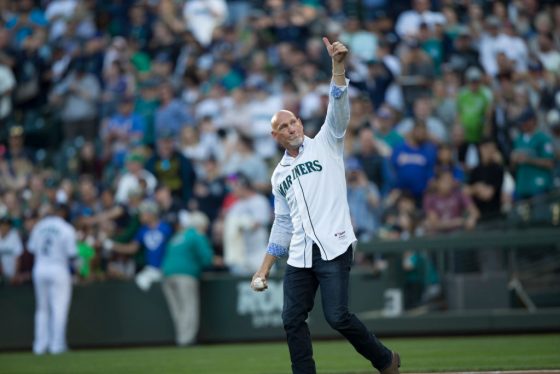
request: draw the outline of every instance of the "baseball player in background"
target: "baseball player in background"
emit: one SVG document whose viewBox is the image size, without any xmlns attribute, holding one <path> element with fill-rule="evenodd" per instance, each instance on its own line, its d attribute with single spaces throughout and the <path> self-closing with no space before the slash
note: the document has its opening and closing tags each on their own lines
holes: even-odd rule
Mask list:
<svg viewBox="0 0 560 374">
<path fill-rule="evenodd" d="M 287 266 L 284 277 L 284 300 L 282 316 L 290 354 L 293 374 L 307 374 L 316 373 L 310 334 L 306 320 L 313 307 L 316 290 L 320 287 L 325 318 L 331 327 L 337 330 L 353 345 L 355 349 L 383 374 L 399 374 L 400 356 L 385 347 L 348 308 L 349 275 L 353 259 L 353 249 L 357 240 L 351 223 L 348 205 L 343 157 L 343 141 L 350 117 L 348 90 L 348 81 L 345 77 L 345 62 L 348 52 L 347 47 L 339 42 L 330 43 L 327 38 L 322 38 L 332 60 L 332 76 L 326 120 L 317 135 L 312 139 L 304 135 L 302 121 L 289 111 L 283 110 L 275 114 L 271 120 L 272 136 L 285 150 L 284 155 L 274 171 L 271 179 L 275 204 L 275 219 L 271 230 L 268 247 L 261 268 L 253 275 L 252 287 L 257 291 L 265 290 L 270 270 L 278 257 L 288 255 Z"/>
<path fill-rule="evenodd" d="M 35 326 L 35 336 L 32 350 L 36 354 L 43 354 L 48 351 L 52 354 L 64 353 L 67 349 L 66 340 L 66 332 L 67 318 L 71 299 L 72 285 L 70 270 L 70 262 L 77 254 L 75 229 L 66 221 L 68 210 L 67 205 L 58 205 L 54 207 L 53 213 L 41 219 L 32 229 L 28 243 L 28 250 L 36 256 L 33 269 L 33 279 L 36 301 Z"/>
</svg>

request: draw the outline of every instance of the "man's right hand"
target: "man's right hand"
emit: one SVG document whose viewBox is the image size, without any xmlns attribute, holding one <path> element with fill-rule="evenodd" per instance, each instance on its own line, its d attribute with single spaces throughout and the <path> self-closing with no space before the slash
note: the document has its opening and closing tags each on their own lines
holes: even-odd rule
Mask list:
<svg viewBox="0 0 560 374">
<path fill-rule="evenodd" d="M 254 274 L 254 275 L 251 282 L 251 287 L 254 291 L 259 292 L 265 291 L 268 287 L 267 276 L 268 275 L 258 272 Z"/>
</svg>

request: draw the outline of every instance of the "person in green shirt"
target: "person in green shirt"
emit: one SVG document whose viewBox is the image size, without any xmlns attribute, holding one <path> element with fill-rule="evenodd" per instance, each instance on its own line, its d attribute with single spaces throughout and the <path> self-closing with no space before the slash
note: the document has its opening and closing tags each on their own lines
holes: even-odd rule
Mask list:
<svg viewBox="0 0 560 374">
<path fill-rule="evenodd" d="M 212 264 L 213 250 L 205 234 L 209 223 L 208 218 L 201 212 L 188 213 L 184 212 L 179 216 L 179 228 L 177 232 L 168 243 L 162 265 L 162 271 L 164 276 L 163 291 L 169 307 L 175 329 L 177 346 L 185 346 L 194 344 L 199 325 L 199 280 L 203 269 Z"/>
<path fill-rule="evenodd" d="M 543 132 L 537 129 L 537 120 L 536 113 L 530 108 L 526 108 L 515 121 L 519 128 L 521 133 L 515 141 L 511 157 L 512 166 L 515 168 L 516 184 L 515 196 L 520 199 L 530 198 L 548 192 L 553 186 L 554 151 L 551 138 Z"/>
<path fill-rule="evenodd" d="M 474 67 L 469 67 L 464 75 L 468 85 L 461 89 L 457 97 L 457 113 L 459 122 L 463 127 L 465 131 L 465 138 L 468 143 L 478 144 L 484 135 L 489 135 L 490 128 L 487 123 L 491 113 L 492 95 L 490 90 L 481 84 L 482 74 L 478 68 Z"/>
</svg>

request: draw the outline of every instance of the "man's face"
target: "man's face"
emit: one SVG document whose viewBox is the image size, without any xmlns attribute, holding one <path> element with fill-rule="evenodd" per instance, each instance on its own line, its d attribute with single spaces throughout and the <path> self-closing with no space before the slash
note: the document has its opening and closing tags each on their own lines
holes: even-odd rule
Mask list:
<svg viewBox="0 0 560 374">
<path fill-rule="evenodd" d="M 11 227 L 11 225 L 8 220 L 4 220 L 0 221 L 0 232 L 3 236 L 10 231 Z"/>
<path fill-rule="evenodd" d="M 452 174 L 449 172 L 445 172 L 445 173 L 441 175 L 438 179 L 437 184 L 437 188 L 440 194 L 446 196 L 450 194 L 454 187 L 454 183 Z"/>
<path fill-rule="evenodd" d="M 173 138 L 171 138 L 166 137 L 158 140 L 157 145 L 158 152 L 161 158 L 167 158 L 169 157 L 173 154 L 174 148 L 174 142 Z"/>
<path fill-rule="evenodd" d="M 536 126 L 536 121 L 533 119 L 529 119 L 525 121 L 520 125 L 520 130 L 524 133 L 529 133 L 533 131 Z"/>
<path fill-rule="evenodd" d="M 417 12 L 422 13 L 430 9 L 430 1 L 428 0 L 415 0 L 414 3 L 414 8 Z"/>
<path fill-rule="evenodd" d="M 300 119 L 296 118 L 294 114 L 288 111 L 279 111 L 276 115 L 272 124 L 272 129 L 271 133 L 276 142 L 286 149 L 297 149 L 302 145 L 304 138 L 303 126 Z"/>
<path fill-rule="evenodd" d="M 428 134 L 427 129 L 425 124 L 416 124 L 413 129 L 412 131 L 412 135 L 416 142 L 420 143 L 420 144 L 425 142 L 428 138 Z"/>
</svg>

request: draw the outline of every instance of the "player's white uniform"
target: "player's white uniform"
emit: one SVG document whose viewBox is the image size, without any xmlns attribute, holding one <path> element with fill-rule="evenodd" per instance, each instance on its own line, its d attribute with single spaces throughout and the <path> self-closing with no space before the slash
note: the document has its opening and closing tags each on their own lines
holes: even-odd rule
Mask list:
<svg viewBox="0 0 560 374">
<path fill-rule="evenodd" d="M 71 299 L 72 285 L 68 259 L 77 255 L 76 238 L 76 233 L 74 228 L 60 217 L 54 216 L 48 216 L 39 221 L 33 229 L 28 244 L 29 251 L 35 254 L 35 261 L 33 271 L 33 279 L 35 290 L 36 303 L 35 326 L 35 338 L 32 350 L 37 354 L 42 354 L 48 351 L 55 354 L 63 352 L 67 349 L 66 342 L 66 324 Z"/>
<path fill-rule="evenodd" d="M 300 268 L 312 268 L 312 248 L 313 242 L 318 246 L 323 260 L 331 260 L 342 254 L 357 240 L 352 227 L 347 200 L 346 180 L 343 156 L 343 140 L 350 114 L 347 86 L 336 86 L 332 83 L 325 123 L 313 139 L 305 137 L 297 157 L 292 157 L 286 152 L 273 173 L 271 179 L 275 201 L 275 220 L 283 216 L 290 216 L 292 233 L 289 245 L 289 255 L 287 263 L 292 266 Z M 274 226 L 270 241 L 287 248 L 289 243 L 279 243 L 274 238 Z"/>
<path fill-rule="evenodd" d="M 11 229 L 6 236 L 0 238 L 0 257 L 1 259 L 0 266 L 2 269 L 2 275 L 8 279 L 12 279 L 16 274 L 16 265 L 18 257 L 23 253 L 23 247 L 20 236 L 16 229 Z"/>
</svg>

